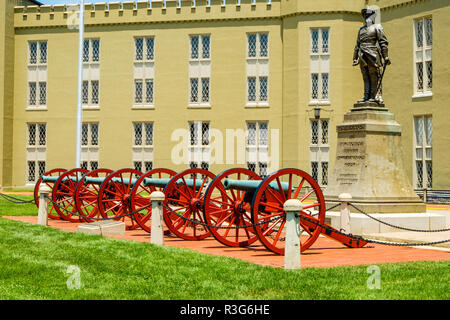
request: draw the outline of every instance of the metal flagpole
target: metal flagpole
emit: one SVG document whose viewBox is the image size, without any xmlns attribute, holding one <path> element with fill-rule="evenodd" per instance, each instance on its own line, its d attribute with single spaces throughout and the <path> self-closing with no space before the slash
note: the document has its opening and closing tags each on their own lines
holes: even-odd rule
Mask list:
<svg viewBox="0 0 450 320">
<path fill-rule="evenodd" d="M 83 73 L 83 54 L 84 32 L 84 0 L 80 0 L 79 28 L 79 47 L 78 76 L 78 82 L 77 105 L 77 112 L 76 135 L 76 162 L 75 166 L 76 168 L 80 167 L 81 161 L 81 141 L 82 119 L 82 95 Z"/>
</svg>

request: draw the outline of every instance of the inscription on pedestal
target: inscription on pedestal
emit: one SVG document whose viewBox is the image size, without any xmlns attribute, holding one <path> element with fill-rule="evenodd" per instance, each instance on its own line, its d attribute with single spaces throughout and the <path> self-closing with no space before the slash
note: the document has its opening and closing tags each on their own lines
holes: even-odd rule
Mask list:
<svg viewBox="0 0 450 320">
<path fill-rule="evenodd" d="M 365 144 L 364 140 L 356 138 L 348 139 L 350 138 L 344 139 L 342 137 L 338 143 L 337 157 L 337 161 L 340 167 L 343 167 L 349 169 L 354 172 L 359 172 L 358 167 L 364 164 L 365 156 Z M 352 185 L 358 183 L 359 179 L 359 175 L 356 173 L 348 173 L 340 172 L 337 177 L 337 181 L 339 185 Z"/>
</svg>

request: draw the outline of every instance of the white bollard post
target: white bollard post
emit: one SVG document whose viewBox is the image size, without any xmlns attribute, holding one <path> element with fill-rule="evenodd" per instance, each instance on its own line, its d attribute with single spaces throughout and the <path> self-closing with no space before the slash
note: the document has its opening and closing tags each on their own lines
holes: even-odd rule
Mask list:
<svg viewBox="0 0 450 320">
<path fill-rule="evenodd" d="M 351 194 L 347 193 L 343 193 L 338 196 L 339 201 L 341 202 L 340 209 L 340 231 L 344 232 L 345 233 L 351 233 L 350 212 L 349 206 L 348 204 L 352 199 L 352 198 Z"/>
<path fill-rule="evenodd" d="M 301 265 L 300 242 L 300 218 L 295 215 L 299 214 L 303 207 L 301 201 L 294 199 L 288 199 L 284 204 L 284 210 L 286 213 L 286 221 L 285 228 L 286 232 L 285 251 L 285 269 L 299 269 Z"/>
<path fill-rule="evenodd" d="M 42 184 L 39 188 L 39 204 L 38 219 L 37 223 L 40 225 L 48 226 L 48 218 L 49 196 L 50 192 L 51 194 L 51 190 L 46 184 Z"/>
<path fill-rule="evenodd" d="M 151 232 L 151 243 L 158 245 L 164 245 L 163 214 L 162 203 L 165 199 L 164 192 L 156 191 L 151 193 L 150 198 L 152 203 Z"/>
</svg>

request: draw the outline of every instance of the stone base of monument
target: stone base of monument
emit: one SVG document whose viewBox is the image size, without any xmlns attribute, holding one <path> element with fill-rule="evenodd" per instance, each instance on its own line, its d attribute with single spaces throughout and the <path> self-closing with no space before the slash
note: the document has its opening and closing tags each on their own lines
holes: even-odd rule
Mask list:
<svg viewBox="0 0 450 320">
<path fill-rule="evenodd" d="M 108 236 L 109 235 L 125 235 L 125 223 L 120 221 L 106 220 L 91 223 L 83 224 L 78 226 L 77 231 L 83 233 L 94 235 Z"/>
<path fill-rule="evenodd" d="M 371 214 L 371 216 L 383 222 L 396 226 L 419 230 L 435 230 L 447 228 L 446 216 L 432 213 L 412 213 L 390 214 L 383 213 L 385 214 Z M 386 225 L 360 213 L 350 213 L 350 223 L 351 233 L 360 235 L 363 234 L 377 233 L 398 232 L 406 232 L 404 230 Z M 340 212 L 327 212 L 325 222 L 330 224 L 333 228 L 340 229 Z"/>
<path fill-rule="evenodd" d="M 327 203 L 327 207 L 338 202 L 338 196 L 342 193 L 349 193 L 352 197 L 351 203 L 367 213 L 426 213 L 426 206 L 415 193 L 403 168 L 401 138 L 401 125 L 394 120 L 394 115 L 383 106 L 376 103 L 365 102 L 355 104 L 353 109 L 344 115 L 344 123 L 337 125 L 337 146 L 334 170 L 324 194 Z M 353 207 L 350 212 L 357 212 Z"/>
</svg>

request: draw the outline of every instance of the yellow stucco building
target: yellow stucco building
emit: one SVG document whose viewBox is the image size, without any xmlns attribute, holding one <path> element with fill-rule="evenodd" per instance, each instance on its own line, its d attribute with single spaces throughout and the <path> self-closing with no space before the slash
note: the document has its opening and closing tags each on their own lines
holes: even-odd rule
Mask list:
<svg viewBox="0 0 450 320">
<path fill-rule="evenodd" d="M 446 29 L 450 24 L 450 2 L 442 0 L 188 0 L 86 3 L 82 93 L 83 113 L 81 166 L 89 168 L 104 167 L 114 169 L 133 167 L 143 171 L 158 167 L 167 167 L 178 171 L 190 167 L 202 167 L 217 173 L 230 167 L 248 167 L 263 175 L 281 167 L 296 167 L 311 173 L 325 189 L 336 155 L 336 128 L 356 100 L 362 97 L 363 88 L 360 69 L 351 65 L 358 29 L 362 26 L 361 9 L 368 5 L 379 7 L 379 16 L 388 40 L 392 65 L 388 67 L 383 84 L 383 99 L 402 127 L 402 146 L 404 166 L 415 188 L 450 189 L 450 165 L 446 160 L 446 151 L 450 144 L 447 124 L 450 117 L 446 109 L 450 96 L 450 65 L 445 57 L 450 51 L 450 39 Z M 5 0 L 0 3 L 0 184 L 4 188 L 23 188 L 32 185 L 43 171 L 59 167 L 70 169 L 75 167 L 78 50 L 77 5 L 41 5 L 36 0 Z"/>
</svg>

